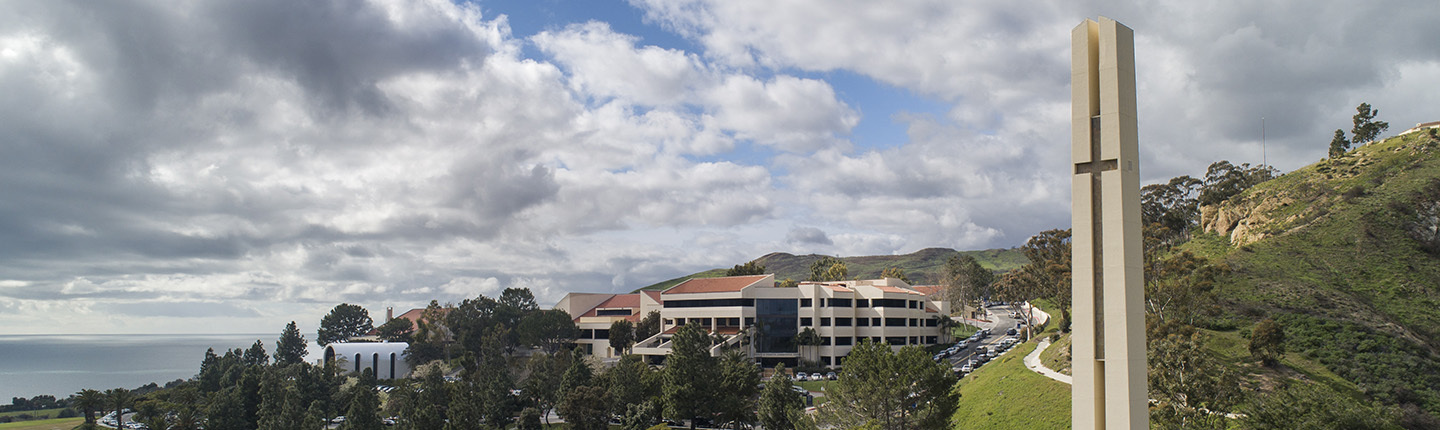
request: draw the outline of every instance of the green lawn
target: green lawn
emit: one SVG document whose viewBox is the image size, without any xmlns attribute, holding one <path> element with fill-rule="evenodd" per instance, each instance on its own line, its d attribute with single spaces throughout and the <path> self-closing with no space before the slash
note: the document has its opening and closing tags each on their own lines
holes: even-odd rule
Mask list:
<svg viewBox="0 0 1440 430">
<path fill-rule="evenodd" d="M 0 430 L 70 430 L 82 424 L 84 419 L 80 417 L 74 418 L 50 419 L 45 420 L 25 421 L 0 424 Z"/>
<path fill-rule="evenodd" d="M 48 409 L 25 411 L 16 411 L 0 413 L 0 417 L 11 416 L 18 416 L 24 414 L 36 417 L 41 417 L 45 416 L 52 417 L 56 417 L 64 408 L 55 408 L 53 409 Z"/>
<path fill-rule="evenodd" d="M 964 378 L 956 386 L 961 396 L 958 409 L 952 418 L 952 427 L 959 429 L 1070 429 L 1070 386 L 1050 379 L 1035 373 L 1024 367 L 1022 358 L 1036 347 L 1035 343 L 1024 343 Z"/>
</svg>

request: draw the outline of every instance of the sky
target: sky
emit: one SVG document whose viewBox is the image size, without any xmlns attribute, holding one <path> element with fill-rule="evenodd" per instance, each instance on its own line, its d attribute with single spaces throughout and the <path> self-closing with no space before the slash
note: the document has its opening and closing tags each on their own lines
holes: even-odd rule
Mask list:
<svg viewBox="0 0 1440 430">
<path fill-rule="evenodd" d="M 380 321 L 388 305 L 399 311 L 526 287 L 546 306 L 570 292 L 621 292 L 702 270 L 739 264 L 772 252 L 845 256 L 903 254 L 934 246 L 965 250 L 1016 247 L 1038 231 L 1069 227 L 1069 31 L 1087 17 L 1110 16 L 1135 30 L 1142 181 L 1202 175 L 1211 162 L 1263 163 L 1288 172 L 1323 158 L 1335 128 L 1349 130 L 1357 104 L 1370 102 L 1395 133 L 1440 116 L 1440 9 L 1425 1 L 1156 1 L 576 0 L 489 1 L 395 0 L 109 1 L 17 0 L 0 2 L 0 276 L 0 334 L 89 333 L 277 333 L 292 319 L 312 335 L 321 317 L 339 302 L 362 304 Z"/>
</svg>

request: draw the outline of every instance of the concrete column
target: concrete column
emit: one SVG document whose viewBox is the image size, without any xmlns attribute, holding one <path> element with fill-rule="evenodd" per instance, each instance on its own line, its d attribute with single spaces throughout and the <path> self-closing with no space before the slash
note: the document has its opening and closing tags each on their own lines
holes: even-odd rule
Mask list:
<svg viewBox="0 0 1440 430">
<path fill-rule="evenodd" d="M 1072 349 L 1073 353 L 1072 426 L 1077 429 L 1148 429 L 1148 415 L 1143 297 L 1143 256 L 1139 202 L 1138 147 L 1134 65 L 1133 30 L 1103 16 L 1098 22 L 1087 19 L 1072 31 L 1072 157 L 1074 164 L 1072 180 Z"/>
</svg>

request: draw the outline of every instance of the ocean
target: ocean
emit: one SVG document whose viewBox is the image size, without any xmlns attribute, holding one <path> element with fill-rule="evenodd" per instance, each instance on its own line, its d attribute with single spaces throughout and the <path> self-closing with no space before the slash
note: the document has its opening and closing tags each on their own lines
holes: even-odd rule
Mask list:
<svg viewBox="0 0 1440 430">
<path fill-rule="evenodd" d="M 84 388 L 100 390 L 115 388 L 133 389 L 153 382 L 163 386 L 169 381 L 191 378 L 197 374 L 207 348 L 214 348 L 218 355 L 229 349 L 250 347 L 257 339 L 263 341 L 267 352 L 273 354 L 278 333 L 259 334 L 183 335 L 0 335 L 0 402 L 9 404 L 7 399 L 48 394 L 62 399 Z M 311 341 L 306 359 L 313 362 L 318 356 L 319 347 Z"/>
</svg>

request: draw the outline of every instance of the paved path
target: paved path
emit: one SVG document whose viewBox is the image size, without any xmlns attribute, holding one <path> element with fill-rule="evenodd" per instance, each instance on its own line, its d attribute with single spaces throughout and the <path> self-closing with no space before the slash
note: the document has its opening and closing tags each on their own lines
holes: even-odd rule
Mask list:
<svg viewBox="0 0 1440 430">
<path fill-rule="evenodd" d="M 1071 376 L 1062 374 L 1043 365 L 1040 360 L 1040 354 L 1051 344 L 1049 339 L 1043 339 L 1036 348 L 1036 349 L 1024 358 L 1024 364 L 1032 370 L 1042 375 L 1066 384 L 1073 384 Z"/>
</svg>

